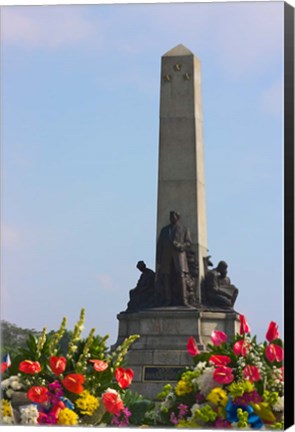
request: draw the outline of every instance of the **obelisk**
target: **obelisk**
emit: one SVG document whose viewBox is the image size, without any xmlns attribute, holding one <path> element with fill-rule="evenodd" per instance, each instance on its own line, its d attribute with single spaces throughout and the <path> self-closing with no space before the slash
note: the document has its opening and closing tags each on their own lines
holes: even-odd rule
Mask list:
<svg viewBox="0 0 295 432">
<path fill-rule="evenodd" d="M 161 73 L 160 119 L 158 190 L 157 227 L 157 239 L 162 228 L 169 223 L 169 211 L 174 210 L 180 213 L 182 222 L 190 231 L 193 243 L 193 248 L 199 269 L 199 275 L 197 283 L 197 296 L 200 300 L 200 282 L 204 272 L 204 263 L 203 258 L 207 256 L 207 238 L 206 215 L 204 162 L 203 126 L 201 87 L 201 65 L 199 59 L 189 50 L 184 46 L 180 44 L 162 56 Z"/>
</svg>

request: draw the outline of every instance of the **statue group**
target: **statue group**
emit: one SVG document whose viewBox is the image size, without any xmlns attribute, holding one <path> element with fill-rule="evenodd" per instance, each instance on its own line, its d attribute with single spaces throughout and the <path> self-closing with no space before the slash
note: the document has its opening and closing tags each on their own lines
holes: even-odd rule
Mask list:
<svg viewBox="0 0 295 432">
<path fill-rule="evenodd" d="M 208 258 L 204 258 L 206 272 L 201 284 L 201 305 L 198 299 L 196 291 L 199 268 L 196 261 L 195 253 L 192 249 L 192 242 L 189 231 L 180 221 L 180 214 L 175 211 L 170 211 L 170 224 L 162 228 L 157 242 L 156 265 L 156 273 L 152 270 L 147 268 L 143 261 L 137 262 L 137 267 L 142 273 L 136 287 L 130 291 L 130 299 L 126 312 L 132 312 L 157 307 L 176 307 L 199 308 L 213 310 L 232 310 L 239 291 L 232 283 L 227 275 L 227 265 L 225 261 L 220 261 L 217 267 L 212 270 L 207 270 L 211 263 Z"/>
</svg>

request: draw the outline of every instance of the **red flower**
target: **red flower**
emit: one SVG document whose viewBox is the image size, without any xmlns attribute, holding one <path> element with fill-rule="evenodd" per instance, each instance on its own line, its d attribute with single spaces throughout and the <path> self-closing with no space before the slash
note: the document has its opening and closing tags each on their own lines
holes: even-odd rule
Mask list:
<svg viewBox="0 0 295 432">
<path fill-rule="evenodd" d="M 247 354 L 247 352 L 249 345 L 244 339 L 240 339 L 235 343 L 233 347 L 233 352 L 234 350 L 235 355 L 242 355 L 244 358 Z"/>
<path fill-rule="evenodd" d="M 50 414 L 57 418 L 60 411 L 66 407 L 66 406 L 63 401 L 58 401 L 52 408 L 51 407 Z"/>
<path fill-rule="evenodd" d="M 223 384 L 227 384 L 231 383 L 234 379 L 234 376 L 230 367 L 224 366 L 220 366 L 214 370 L 213 379 L 217 382 Z"/>
<path fill-rule="evenodd" d="M 239 319 L 240 317 L 240 334 L 243 335 L 246 333 L 250 333 L 251 330 L 250 329 L 249 325 L 246 320 L 245 316 L 240 314 Z"/>
<path fill-rule="evenodd" d="M 226 341 L 227 340 L 227 336 L 224 332 L 216 330 L 214 330 L 211 335 L 211 339 L 214 345 L 217 346 Z"/>
<path fill-rule="evenodd" d="M 258 381 L 261 379 L 259 371 L 257 367 L 252 365 L 248 365 L 244 368 L 243 372 L 244 378 L 248 379 L 252 382 Z"/>
<path fill-rule="evenodd" d="M 8 366 L 6 362 L 2 362 L 1 365 L 1 373 L 3 373 L 7 370 Z"/>
<path fill-rule="evenodd" d="M 107 369 L 108 367 L 108 363 L 105 362 L 101 360 L 97 360 L 91 359 L 92 360 L 88 360 L 93 363 L 94 363 L 94 369 L 99 372 L 101 372 Z"/>
<path fill-rule="evenodd" d="M 62 383 L 67 390 L 73 393 L 74 393 L 78 394 L 83 392 L 84 388 L 82 384 L 84 383 L 85 379 L 83 375 L 79 374 L 68 374 L 62 381 Z"/>
<path fill-rule="evenodd" d="M 66 358 L 64 357 L 60 357 L 52 356 L 49 361 L 51 370 L 52 370 L 55 375 L 59 375 L 65 371 L 66 365 Z"/>
<path fill-rule="evenodd" d="M 268 328 L 266 335 L 266 338 L 268 342 L 271 342 L 276 339 L 279 338 L 278 326 L 275 322 L 271 321 Z"/>
<path fill-rule="evenodd" d="M 193 336 L 191 336 L 188 341 L 187 345 L 187 349 L 188 353 L 192 356 L 195 356 L 199 354 L 201 352 L 198 349 L 196 340 L 195 339 Z"/>
<path fill-rule="evenodd" d="M 33 386 L 28 390 L 27 394 L 28 400 L 29 398 L 32 402 L 39 403 L 43 403 L 47 402 L 48 398 L 48 390 L 46 387 L 42 386 Z"/>
<path fill-rule="evenodd" d="M 282 361 L 284 357 L 284 351 L 282 347 L 278 345 L 274 344 L 270 344 L 266 347 L 265 352 L 266 358 L 271 362 L 277 361 L 278 362 L 282 362 Z"/>
<path fill-rule="evenodd" d="M 38 361 L 34 362 L 29 360 L 23 360 L 19 365 L 19 371 L 29 374 L 33 374 L 37 373 L 41 371 L 41 367 Z"/>
<path fill-rule="evenodd" d="M 134 375 L 134 373 L 132 369 L 124 369 L 120 367 L 118 367 L 115 372 L 115 377 L 117 381 L 119 386 L 123 389 L 127 388 L 131 383 Z"/>
<path fill-rule="evenodd" d="M 113 414 L 118 414 L 124 409 L 124 405 L 122 400 L 117 392 L 113 390 L 109 391 L 108 391 L 102 395 L 102 401 L 106 410 L 110 413 Z"/>
<path fill-rule="evenodd" d="M 221 365 L 226 365 L 230 363 L 231 361 L 230 357 L 222 355 L 213 355 L 209 358 L 209 362 L 211 362 L 218 366 Z"/>
</svg>

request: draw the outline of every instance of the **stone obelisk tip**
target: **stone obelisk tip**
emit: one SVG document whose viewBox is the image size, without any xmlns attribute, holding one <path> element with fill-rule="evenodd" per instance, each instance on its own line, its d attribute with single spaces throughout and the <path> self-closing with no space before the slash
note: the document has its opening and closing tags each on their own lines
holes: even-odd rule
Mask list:
<svg viewBox="0 0 295 432">
<path fill-rule="evenodd" d="M 180 56 L 194 55 L 190 50 L 183 45 L 181 44 L 180 44 L 173 48 L 163 55 L 163 57 L 167 57 Z"/>
</svg>

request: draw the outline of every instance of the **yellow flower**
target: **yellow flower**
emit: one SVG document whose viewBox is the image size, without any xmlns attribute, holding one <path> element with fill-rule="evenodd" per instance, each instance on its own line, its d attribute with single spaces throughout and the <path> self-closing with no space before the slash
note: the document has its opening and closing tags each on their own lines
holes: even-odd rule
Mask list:
<svg viewBox="0 0 295 432">
<path fill-rule="evenodd" d="M 96 397 L 91 395 L 87 390 L 86 390 L 81 393 L 79 398 L 76 401 L 76 405 L 79 410 L 80 410 L 81 414 L 91 416 L 99 406 L 99 401 Z"/>
<path fill-rule="evenodd" d="M 182 380 L 180 380 L 177 384 L 175 390 L 175 394 L 176 392 L 177 396 L 181 396 L 188 393 L 192 392 L 193 389 L 192 388 L 191 384 L 186 381 Z"/>
<path fill-rule="evenodd" d="M 215 388 L 211 390 L 212 391 L 208 394 L 207 399 L 208 401 L 216 405 L 220 405 L 224 407 L 225 407 L 228 401 L 227 393 L 221 388 Z"/>
<path fill-rule="evenodd" d="M 12 417 L 12 409 L 9 401 L 4 399 L 3 398 L 0 402 L 0 410 L 1 416 L 2 418 L 7 417 Z"/>
<path fill-rule="evenodd" d="M 268 403 L 264 402 L 259 402 L 261 403 L 257 404 L 251 402 L 251 406 L 253 407 L 255 414 L 257 414 L 263 421 L 270 422 L 274 422 L 276 418 L 275 419 L 275 415 L 272 412 L 270 407 Z"/>
<path fill-rule="evenodd" d="M 78 415 L 72 410 L 68 408 L 65 408 L 61 410 L 58 415 L 58 424 L 61 425 L 76 425 L 78 422 Z"/>
<path fill-rule="evenodd" d="M 194 421 L 192 420 L 189 421 L 184 419 L 181 419 L 176 426 L 176 427 L 181 428 L 187 428 L 191 429 L 196 428 L 200 428 L 200 425 Z"/>
</svg>

